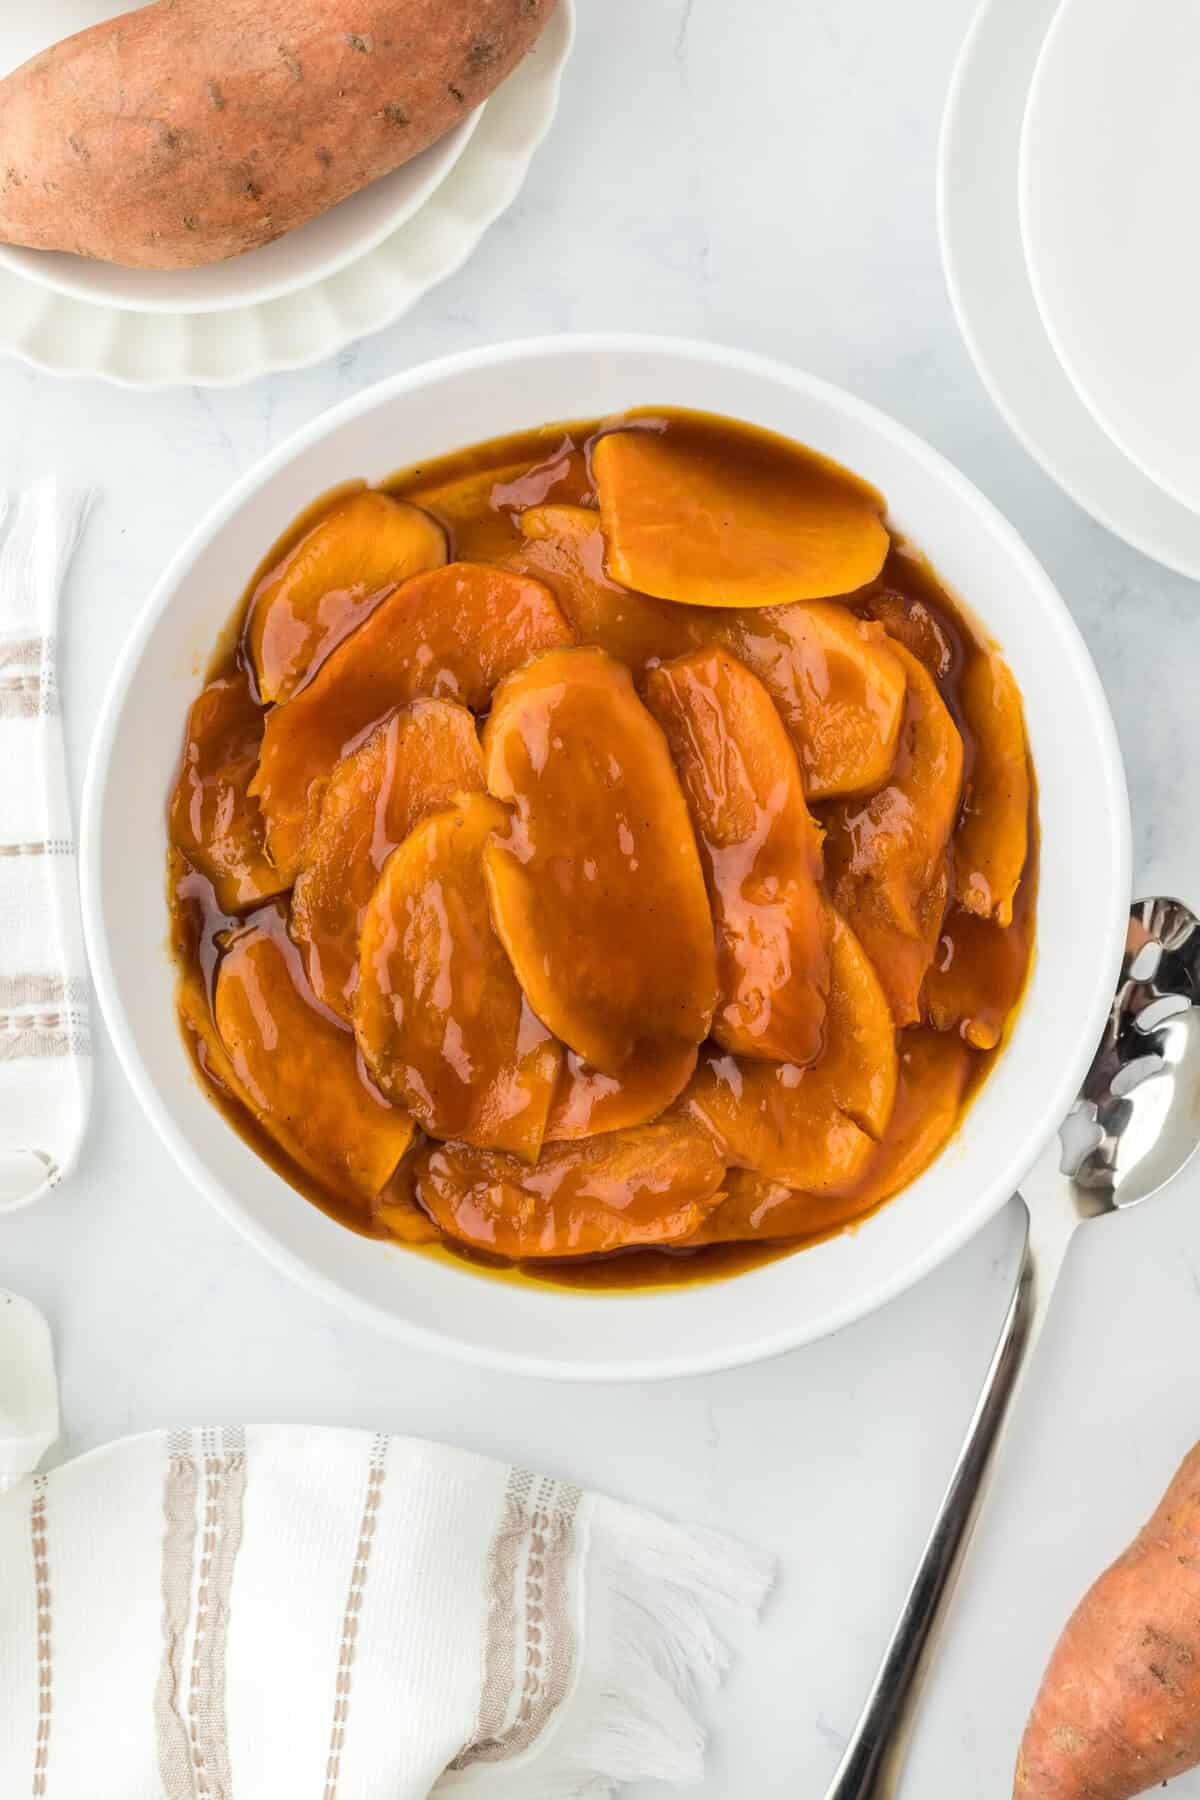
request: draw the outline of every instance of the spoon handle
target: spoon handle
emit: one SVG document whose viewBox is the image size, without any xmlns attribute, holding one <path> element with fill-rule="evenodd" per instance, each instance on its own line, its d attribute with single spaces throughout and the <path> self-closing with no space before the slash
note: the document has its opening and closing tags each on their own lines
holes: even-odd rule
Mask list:
<svg viewBox="0 0 1200 1800">
<path fill-rule="evenodd" d="M 1031 1174 L 1028 1191 L 1037 1190 L 1032 1212 L 1018 1195 L 1026 1229 L 1018 1276 L 975 1410 L 898 1620 L 855 1729 L 824 1800 L 885 1800 L 896 1793 L 917 1699 L 950 1592 L 979 1511 L 987 1477 L 1012 1398 L 1048 1309 L 1050 1296 L 1082 1208 L 1069 1183 L 1059 1175 L 1047 1181 L 1049 1151 Z"/>
</svg>

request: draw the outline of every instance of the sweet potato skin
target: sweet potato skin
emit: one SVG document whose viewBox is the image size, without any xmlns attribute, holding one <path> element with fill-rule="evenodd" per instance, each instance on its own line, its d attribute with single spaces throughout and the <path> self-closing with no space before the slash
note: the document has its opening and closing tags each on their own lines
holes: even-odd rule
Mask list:
<svg viewBox="0 0 1200 1800">
<path fill-rule="evenodd" d="M 550 0 L 301 0 L 157 0 L 150 5 L 64 39 L 0 81 L 0 241 L 73 253 L 128 266 L 181 269 L 219 261 L 272 241 L 423 151 L 489 95 L 534 42 L 554 7 Z"/>
<path fill-rule="evenodd" d="M 1043 1680 L 1020 1747 L 1013 1790 L 1014 1800 L 1129 1800 L 1200 1762 L 1200 1447 L 1187 1455 L 1151 1520 L 1084 1597 L 1058 1641 Z"/>
</svg>

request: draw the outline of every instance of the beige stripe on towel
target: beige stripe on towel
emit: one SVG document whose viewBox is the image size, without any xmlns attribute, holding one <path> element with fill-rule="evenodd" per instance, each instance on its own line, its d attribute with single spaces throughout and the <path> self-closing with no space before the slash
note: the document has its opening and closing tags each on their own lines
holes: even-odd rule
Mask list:
<svg viewBox="0 0 1200 1800">
<path fill-rule="evenodd" d="M 194 1800 L 188 1737 L 182 1706 L 182 1656 L 190 1614 L 199 1473 L 192 1452 L 191 1432 L 175 1430 L 168 1435 L 163 1500 L 164 1522 L 161 1571 L 163 1653 L 154 1698 L 158 1769 L 163 1786 L 163 1800 Z"/>
<path fill-rule="evenodd" d="M 16 667 L 37 669 L 45 656 L 46 660 L 53 660 L 54 640 L 38 637 L 0 638 L 0 669 Z"/>
<path fill-rule="evenodd" d="M 46 1795 L 52 1721 L 53 1690 L 51 1578 L 46 1530 L 47 1482 L 43 1474 L 34 1478 L 30 1517 L 31 1541 L 36 1602 L 36 1649 L 38 1708 L 35 1740 L 34 1763 L 31 1791 L 36 1800 Z"/>
<path fill-rule="evenodd" d="M 367 1481 L 359 1532 L 346 1601 L 339 1652 L 329 1750 L 323 1800 L 337 1800 L 337 1791 L 350 1708 L 355 1646 L 360 1627 L 360 1617 L 369 1569 L 371 1552 L 384 1485 L 389 1440 L 385 1434 L 376 1434 L 372 1441 L 368 1459 Z"/>
<path fill-rule="evenodd" d="M 454 1763 L 460 1769 L 479 1761 L 498 1761 L 517 1756 L 533 1744 L 567 1694 L 575 1670 L 577 1649 L 570 1615 L 567 1570 L 574 1543 L 574 1525 L 581 1494 L 578 1489 L 514 1467 L 509 1476 L 503 1516 L 492 1545 L 489 1560 L 489 1601 L 483 1681 L 476 1735 Z M 518 1571 L 524 1563 L 524 1578 L 518 1593 Z"/>
<path fill-rule="evenodd" d="M 231 1800 L 232 1793 L 225 1706 L 225 1663 L 233 1570 L 242 1535 L 242 1509 L 246 1470 L 244 1434 L 239 1428 L 223 1431 L 219 1453 L 215 1429 L 202 1432 L 204 1500 L 192 1665 L 188 1706 L 196 1800 Z"/>
</svg>

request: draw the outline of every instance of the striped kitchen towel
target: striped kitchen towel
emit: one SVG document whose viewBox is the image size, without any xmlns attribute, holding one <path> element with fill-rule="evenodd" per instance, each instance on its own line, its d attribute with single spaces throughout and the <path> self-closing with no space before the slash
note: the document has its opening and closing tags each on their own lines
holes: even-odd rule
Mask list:
<svg viewBox="0 0 1200 1800">
<path fill-rule="evenodd" d="M 276 1426 L 165 1431 L 120 1441 L 0 1494 L 0 1794 L 82 1800 L 422 1800 L 430 1794 L 505 1800 L 599 1800 L 627 1780 L 697 1780 L 703 1772 L 704 1735 L 693 1715 L 694 1696 L 716 1682 L 726 1658 L 707 1616 L 712 1605 L 756 1611 L 770 1579 L 770 1560 L 706 1530 L 686 1529 L 566 1483 L 419 1440 L 341 1430 Z"/>
<path fill-rule="evenodd" d="M 46 480 L 16 496 L 6 508 L 0 494 L 0 1136 L 0 1212 L 27 1204 L 61 1181 L 77 1159 L 89 1107 L 91 1074 L 85 968 L 56 676 L 56 632 L 60 589 L 86 514 L 87 498 Z"/>
</svg>

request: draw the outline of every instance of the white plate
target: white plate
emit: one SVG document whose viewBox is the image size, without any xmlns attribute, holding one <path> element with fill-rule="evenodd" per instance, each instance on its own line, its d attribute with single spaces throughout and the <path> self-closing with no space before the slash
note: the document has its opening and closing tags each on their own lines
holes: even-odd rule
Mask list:
<svg viewBox="0 0 1200 1800">
<path fill-rule="evenodd" d="M 1123 452 L 1177 501 L 1200 510 L 1200 333 L 1197 323 L 1200 288 L 1200 234 L 1197 230 L 1197 175 L 1200 163 L 1200 8 L 1192 0 L 1063 0 L 1044 42 L 1031 85 L 1021 139 L 1019 192 L 1025 255 L 1038 305 L 1055 350 L 1085 404 Z"/>
<path fill-rule="evenodd" d="M 514 199 L 556 112 L 561 76 L 574 34 L 573 0 L 560 0 L 537 44 L 479 112 L 477 124 L 459 160 L 415 214 L 349 266 L 282 297 L 221 312 L 146 313 L 57 293 L 0 263 L 0 347 L 53 374 L 97 376 L 128 386 L 233 385 L 273 371 L 304 367 L 327 358 L 347 343 L 391 324 L 466 260 L 483 234 Z"/>
<path fill-rule="evenodd" d="M 1058 361 L 1041 319 L 1025 267 L 1018 206 L 1017 175 L 1021 127 L 1030 79 L 1057 0 L 983 0 L 960 53 L 944 116 L 939 153 L 938 204 L 941 250 L 951 300 L 968 349 L 991 398 L 1018 439 L 1049 476 L 1097 521 L 1138 550 L 1184 575 L 1200 579 L 1200 517 L 1169 496 L 1122 454 L 1088 411 Z"/>
<path fill-rule="evenodd" d="M 91 969 L 114 1044 L 147 1115 L 198 1189 L 282 1270 L 357 1314 L 410 1341 L 516 1372 L 589 1379 L 647 1378 L 698 1372 L 770 1355 L 835 1329 L 893 1296 L 945 1258 L 1006 1201 L 1073 1100 L 1107 1015 L 1123 944 L 1129 895 L 1129 822 L 1119 751 L 1102 689 L 1077 629 L 1052 584 L 1010 526 L 964 477 L 901 426 L 840 390 L 779 364 L 709 344 L 600 336 L 551 338 L 489 348 L 411 370 L 360 395 L 306 427 L 239 482 L 180 549 L 152 595 L 121 656 L 93 742 L 81 829 L 81 890 Z M 349 1233 L 301 1197 L 219 1117 L 196 1083 L 175 1022 L 164 908 L 165 812 L 186 710 L 234 595 L 268 544 L 313 497 L 349 476 L 379 477 L 401 464 L 546 421 L 603 415 L 639 404 L 689 406 L 746 419 L 805 442 L 857 471 L 887 496 L 894 525 L 921 548 L 1007 652 L 1022 691 L 1038 782 L 1043 856 L 1037 905 L 1038 955 L 1011 1040 L 947 1150 L 912 1186 L 857 1230 L 724 1282 L 666 1291 L 575 1293 L 498 1280 Z"/>
<path fill-rule="evenodd" d="M 478 109 L 409 163 L 269 245 L 200 269 L 171 271 L 126 268 L 77 256 L 0 244 L 0 265 L 62 294 L 129 311 L 171 314 L 226 311 L 283 297 L 331 275 L 374 248 L 418 211 L 460 158 L 477 126 L 482 109 Z M 61 38 L 131 9 L 105 0 L 58 0 L 51 7 L 20 9 L 16 16 L 0 14 L 0 76 Z"/>
</svg>

